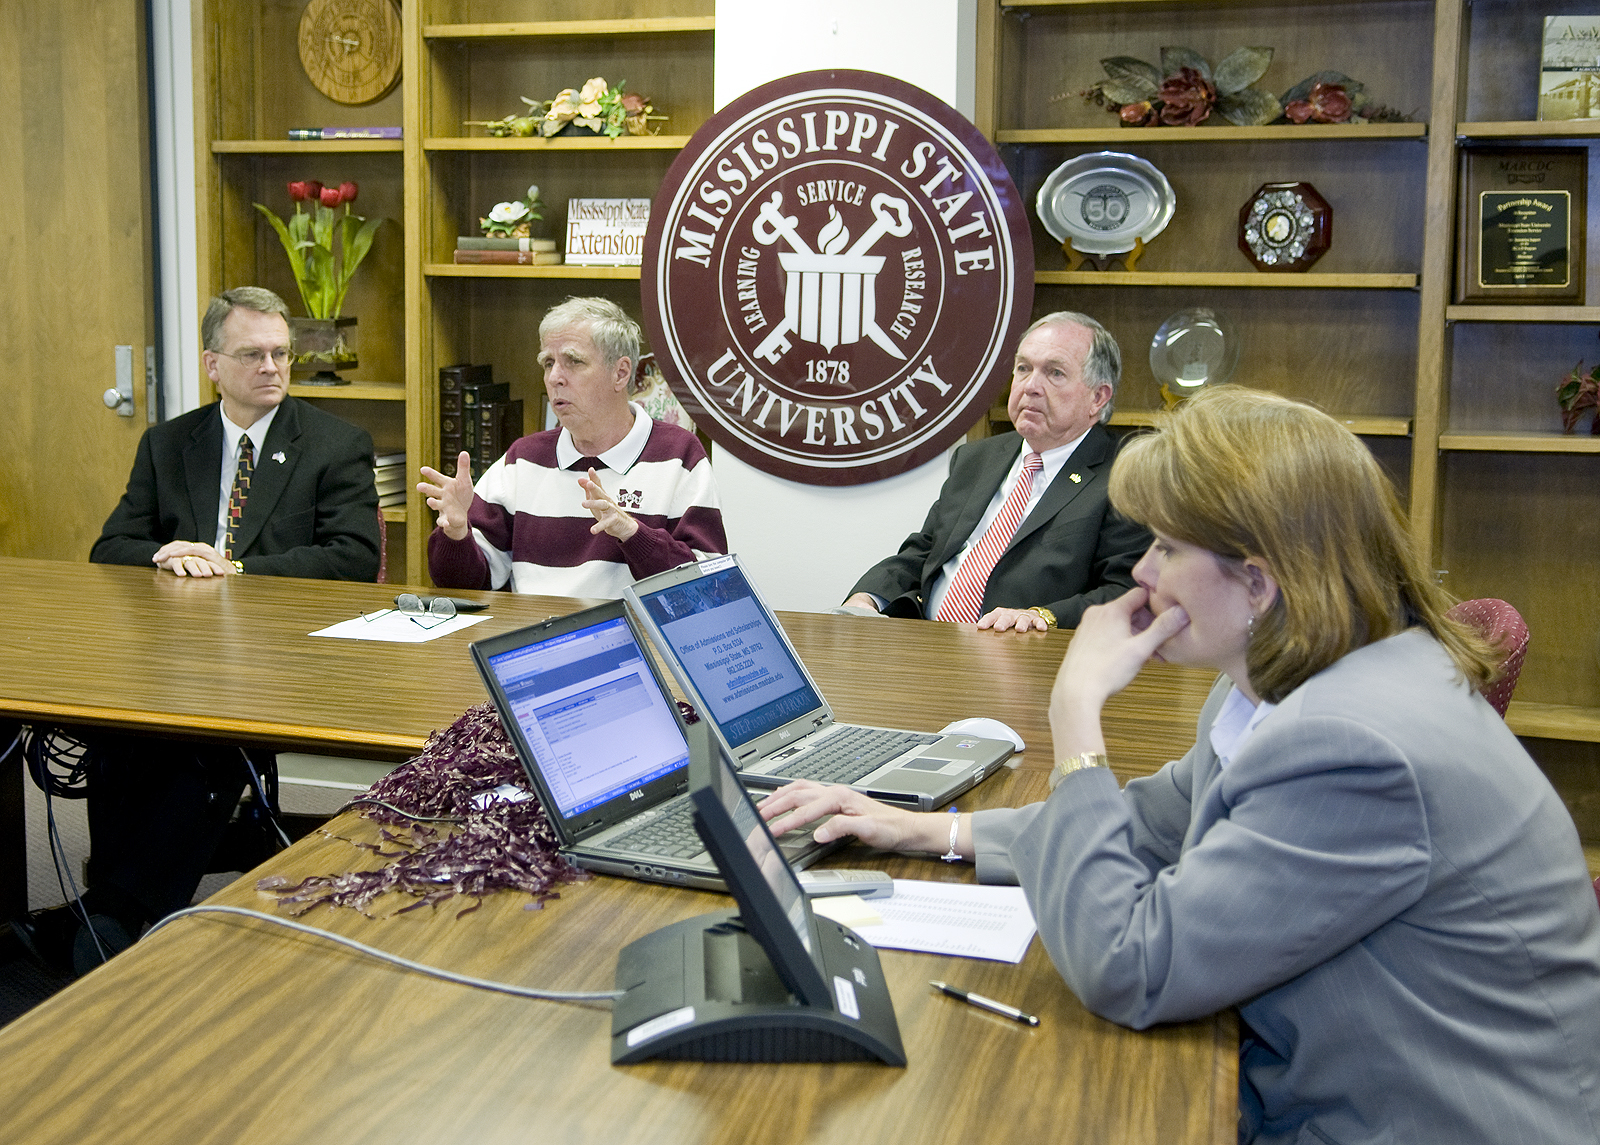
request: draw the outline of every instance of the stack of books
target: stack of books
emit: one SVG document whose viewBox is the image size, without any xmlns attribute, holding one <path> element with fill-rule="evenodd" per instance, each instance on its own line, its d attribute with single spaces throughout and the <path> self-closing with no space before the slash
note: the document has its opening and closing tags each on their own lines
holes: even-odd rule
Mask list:
<svg viewBox="0 0 1600 1145">
<path fill-rule="evenodd" d="M 440 368 L 440 471 L 449 476 L 455 475 L 458 456 L 463 450 L 470 455 L 474 481 L 507 450 L 523 431 L 523 401 L 509 398 L 509 384 L 493 382 L 491 365 L 460 364 Z"/>
<path fill-rule="evenodd" d="M 405 505 L 409 484 L 404 452 L 377 454 L 374 459 L 374 477 L 380 508 Z"/>
<path fill-rule="evenodd" d="M 458 236 L 453 262 L 459 264 L 560 265 L 563 257 L 557 252 L 554 240 L 549 239 Z"/>
</svg>

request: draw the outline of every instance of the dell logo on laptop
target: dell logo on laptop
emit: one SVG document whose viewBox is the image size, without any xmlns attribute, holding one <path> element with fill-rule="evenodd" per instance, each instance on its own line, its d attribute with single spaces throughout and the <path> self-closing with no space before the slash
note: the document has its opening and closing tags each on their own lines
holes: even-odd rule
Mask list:
<svg viewBox="0 0 1600 1145">
<path fill-rule="evenodd" d="M 643 794 L 642 790 L 634 790 L 629 793 L 630 800 L 638 800 L 642 798 Z"/>
</svg>

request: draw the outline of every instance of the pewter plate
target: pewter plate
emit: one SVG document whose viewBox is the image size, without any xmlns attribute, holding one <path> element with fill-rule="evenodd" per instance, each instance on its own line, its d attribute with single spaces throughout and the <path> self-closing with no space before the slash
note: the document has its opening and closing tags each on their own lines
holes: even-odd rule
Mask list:
<svg viewBox="0 0 1600 1145">
<path fill-rule="evenodd" d="M 1148 243 L 1168 225 L 1175 211 L 1176 197 L 1168 180 L 1153 164 L 1136 156 L 1111 150 L 1081 155 L 1058 166 L 1046 179 L 1036 199 L 1036 210 L 1047 231 L 1060 243 L 1070 239 L 1074 249 L 1084 254 L 1105 255 L 1134 250 L 1136 238 Z"/>
</svg>

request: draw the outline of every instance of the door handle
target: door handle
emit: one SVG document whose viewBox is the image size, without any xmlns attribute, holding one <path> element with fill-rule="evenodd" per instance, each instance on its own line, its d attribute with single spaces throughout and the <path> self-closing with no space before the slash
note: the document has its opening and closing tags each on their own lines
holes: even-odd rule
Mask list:
<svg viewBox="0 0 1600 1145">
<path fill-rule="evenodd" d="M 107 408 L 116 411 L 119 416 L 132 417 L 135 411 L 133 392 L 133 347 L 129 345 L 118 345 L 114 347 L 115 359 L 115 375 L 116 385 L 103 393 L 102 399 Z"/>
</svg>

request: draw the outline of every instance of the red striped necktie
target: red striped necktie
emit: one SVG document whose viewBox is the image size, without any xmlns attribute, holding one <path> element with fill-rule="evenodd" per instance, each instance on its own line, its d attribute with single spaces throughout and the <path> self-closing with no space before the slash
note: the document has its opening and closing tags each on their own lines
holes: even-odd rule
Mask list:
<svg viewBox="0 0 1600 1145">
<path fill-rule="evenodd" d="M 239 443 L 239 458 L 234 481 L 229 498 L 228 517 L 223 556 L 229 560 L 236 559 L 233 549 L 234 538 L 240 527 L 243 507 L 248 496 L 253 468 L 253 445 L 247 434 L 242 434 Z"/>
<path fill-rule="evenodd" d="M 991 571 L 1009 544 L 1021 522 L 1032 491 L 1035 476 L 1042 470 L 1042 456 L 1035 451 L 1026 455 L 1022 470 L 1000 509 L 983 536 L 961 561 L 934 619 L 941 621 L 974 623 L 980 619 L 985 588 Z"/>
</svg>

